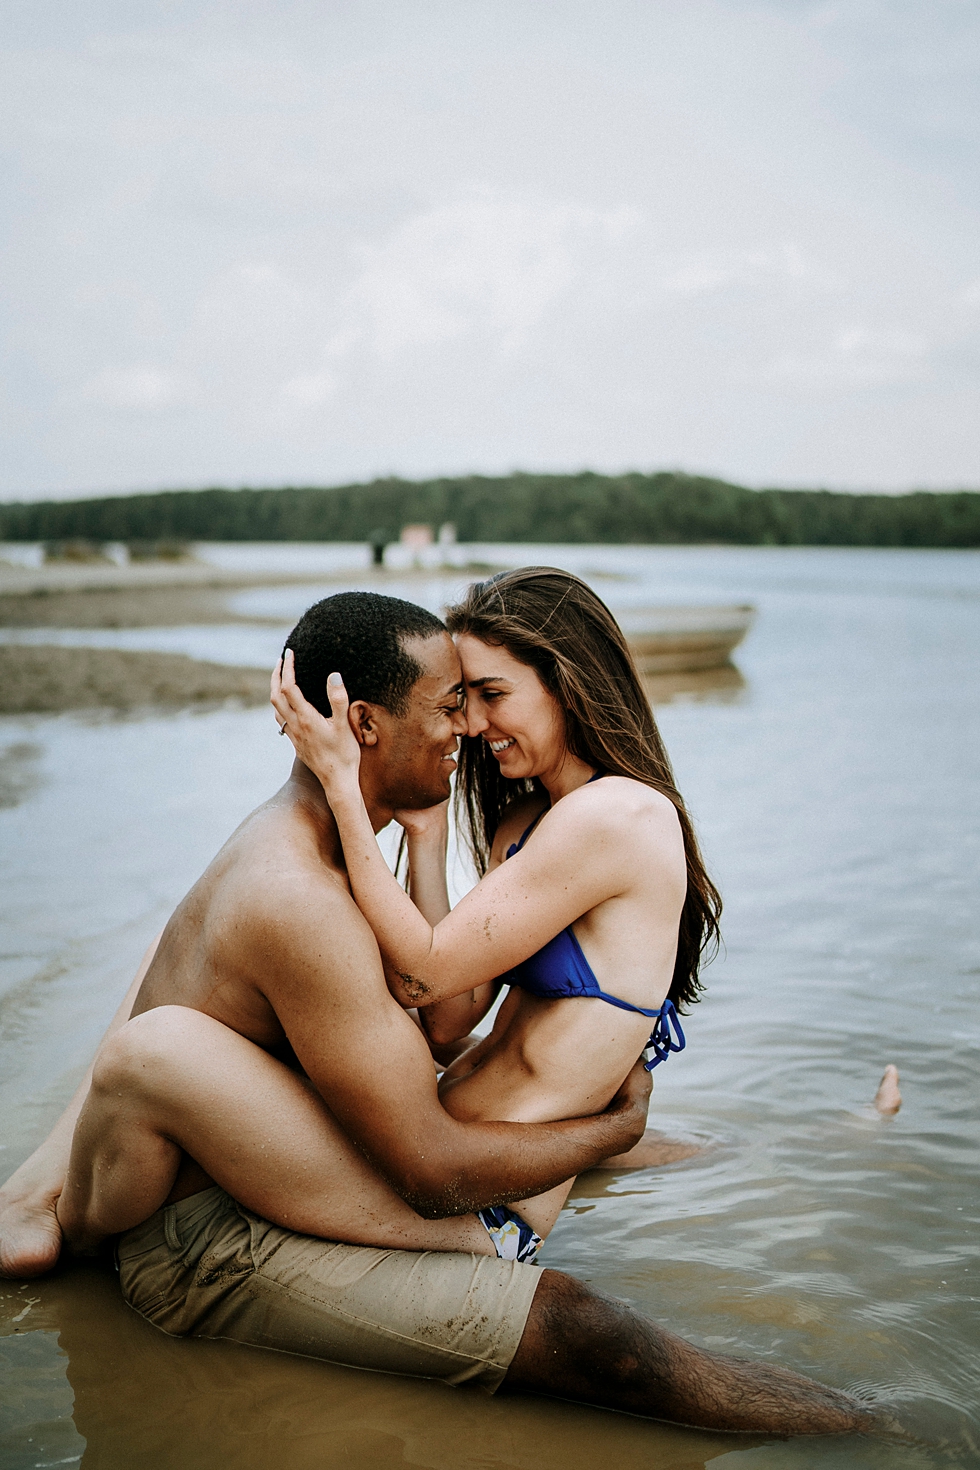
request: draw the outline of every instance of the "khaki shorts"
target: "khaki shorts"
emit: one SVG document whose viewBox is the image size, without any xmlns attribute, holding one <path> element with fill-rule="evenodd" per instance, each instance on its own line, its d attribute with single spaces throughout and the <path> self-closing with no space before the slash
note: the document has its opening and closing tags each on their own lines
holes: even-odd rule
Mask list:
<svg viewBox="0 0 980 1470">
<path fill-rule="evenodd" d="M 240 1206 L 216 1186 L 163 1209 L 119 1239 L 117 1253 L 123 1296 L 130 1306 L 169 1335 L 226 1339 L 371 1370 L 442 1380 L 450 1384 L 475 1383 L 492 1393 L 499 1387 L 519 1345 L 541 1273 L 535 1266 L 469 1253 L 411 1252 L 328 1242 L 273 1226 Z"/>
</svg>

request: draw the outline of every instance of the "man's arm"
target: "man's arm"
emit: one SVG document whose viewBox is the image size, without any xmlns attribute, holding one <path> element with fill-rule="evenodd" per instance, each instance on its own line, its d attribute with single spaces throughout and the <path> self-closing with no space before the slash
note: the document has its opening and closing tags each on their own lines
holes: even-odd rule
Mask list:
<svg viewBox="0 0 980 1470">
<path fill-rule="evenodd" d="M 458 1122 L 441 1107 L 431 1055 L 417 1026 L 389 995 L 373 935 L 351 899 L 331 885 L 326 915 L 324 885 L 311 879 L 305 895 L 291 887 L 288 914 L 276 903 L 264 920 L 260 947 L 272 957 L 264 989 L 305 1071 L 351 1138 L 417 1213 L 430 1218 L 467 1213 L 478 1208 L 539 1194 L 637 1142 L 644 1130 L 650 1078 L 639 1063 L 607 1111 L 597 1116 L 546 1123 Z"/>
<path fill-rule="evenodd" d="M 61 1232 L 54 1214 L 55 1207 L 64 1185 L 76 1120 L 89 1091 L 93 1069 L 91 1064 L 72 1098 L 44 1141 L 0 1188 L 0 1276 L 32 1277 L 51 1269 L 56 1263 L 61 1247 Z M 155 953 L 161 936 L 157 935 L 146 952 L 135 977 L 105 1034 L 110 1035 L 129 1019 L 136 996 Z"/>
</svg>

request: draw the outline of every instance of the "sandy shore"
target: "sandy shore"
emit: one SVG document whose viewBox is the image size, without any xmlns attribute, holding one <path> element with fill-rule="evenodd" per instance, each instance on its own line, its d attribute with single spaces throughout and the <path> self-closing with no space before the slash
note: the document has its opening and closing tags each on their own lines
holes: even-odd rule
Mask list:
<svg viewBox="0 0 980 1470">
<path fill-rule="evenodd" d="M 356 584 L 383 590 L 392 580 L 431 579 L 432 571 L 363 571 L 353 580 L 350 573 L 312 574 L 227 573 L 198 562 L 125 566 L 53 565 L 35 569 L 0 567 L 0 627 L 50 629 L 111 629 L 229 624 L 278 624 L 282 620 L 243 616 L 231 608 L 235 593 L 254 587 L 319 584 L 325 593 Z M 249 704 L 262 703 L 268 698 L 268 670 L 226 666 L 169 653 L 59 647 L 44 645 L 0 645 L 0 713 L 55 712 L 99 707 L 120 710 L 149 706 L 176 708 L 237 699 Z M 626 614 L 626 620 L 652 621 L 658 632 L 650 636 L 628 630 L 653 705 L 680 699 L 735 698 L 745 683 L 726 655 L 741 635 L 726 632 L 725 618 L 744 609 L 664 608 Z"/>
<path fill-rule="evenodd" d="M 48 595 L 67 592 L 142 591 L 158 588 L 239 588 L 339 580 L 350 580 L 350 574 L 326 574 L 310 570 L 283 572 L 229 570 L 190 558 L 177 561 L 137 562 L 120 567 L 110 562 L 52 562 L 33 569 L 0 563 L 0 596 Z M 384 572 L 377 574 L 366 568 L 362 575 L 384 577 Z"/>
<path fill-rule="evenodd" d="M 141 589 L 132 588 L 60 591 L 4 595 L 0 590 L 0 627 L 116 628 L 158 627 L 226 623 L 262 622 L 266 620 L 240 617 L 228 607 L 235 589 L 194 586 L 160 586 Z"/>
<path fill-rule="evenodd" d="M 216 623 L 258 623 L 282 620 L 242 616 L 230 608 L 235 593 L 260 587 L 291 586 L 323 587 L 323 595 L 353 586 L 383 592 L 394 582 L 431 581 L 434 576 L 454 574 L 453 570 L 383 569 L 366 568 L 357 573 L 305 571 L 301 573 L 231 572 L 194 562 L 167 564 L 140 564 L 119 568 L 109 565 L 49 565 L 33 570 L 0 565 L 0 626 L 83 628 L 170 626 Z M 456 574 L 463 577 L 473 573 L 473 568 L 462 568 Z"/>
<path fill-rule="evenodd" d="M 232 699 L 251 706 L 268 700 L 269 671 L 196 660 L 183 655 L 158 652 L 33 645 L 0 645 L 0 714 L 49 713 L 100 708 L 121 711 L 150 707 L 173 709 L 217 704 Z M 233 594 L 242 588 L 294 582 L 301 579 L 236 574 L 232 578 L 196 563 L 142 567 L 45 567 L 29 572 L 4 567 L 0 575 L 0 627 L 37 628 L 140 628 L 264 621 L 238 617 L 227 606 Z"/>
<path fill-rule="evenodd" d="M 102 708 L 122 711 L 151 706 L 172 708 L 211 705 L 233 699 L 249 706 L 265 703 L 269 696 L 269 671 L 209 663 L 174 654 L 49 646 L 0 645 L 0 714 L 20 714 Z"/>
<path fill-rule="evenodd" d="M 240 616 L 228 606 L 236 592 L 255 587 L 319 583 L 326 589 L 350 586 L 350 574 L 228 573 L 198 562 L 117 567 L 109 565 L 54 565 L 33 569 L 0 567 L 0 627 L 35 628 L 131 628 L 282 621 Z M 223 665 L 170 653 L 35 645 L 0 645 L 0 714 L 47 713 L 99 708 L 122 711 L 144 707 L 177 708 L 213 704 L 232 699 L 250 706 L 268 701 L 269 670 Z M 391 574 L 366 570 L 356 580 L 382 589 Z"/>
</svg>

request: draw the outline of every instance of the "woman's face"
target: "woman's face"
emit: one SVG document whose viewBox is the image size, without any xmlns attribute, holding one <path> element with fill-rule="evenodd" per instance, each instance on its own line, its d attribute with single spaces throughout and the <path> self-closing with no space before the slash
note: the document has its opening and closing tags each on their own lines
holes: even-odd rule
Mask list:
<svg viewBox="0 0 980 1470">
<path fill-rule="evenodd" d="M 511 779 L 545 775 L 561 766 L 565 753 L 565 728 L 559 704 L 545 688 L 535 670 L 517 660 L 504 647 L 485 644 L 471 634 L 460 634 L 456 641 L 462 667 L 466 698 L 467 735 L 483 737 L 505 776 Z"/>
</svg>

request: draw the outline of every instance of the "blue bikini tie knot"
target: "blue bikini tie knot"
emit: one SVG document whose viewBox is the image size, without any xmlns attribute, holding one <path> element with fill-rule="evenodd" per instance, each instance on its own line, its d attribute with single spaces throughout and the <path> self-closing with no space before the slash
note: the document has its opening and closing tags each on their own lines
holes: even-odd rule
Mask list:
<svg viewBox="0 0 980 1470">
<path fill-rule="evenodd" d="M 651 1071 L 666 1059 L 671 1052 L 680 1052 L 686 1047 L 686 1040 L 673 1002 L 667 998 L 662 1005 L 647 1046 L 654 1051 L 654 1056 L 645 1063 L 645 1070 Z"/>
</svg>

